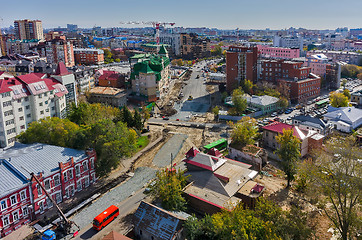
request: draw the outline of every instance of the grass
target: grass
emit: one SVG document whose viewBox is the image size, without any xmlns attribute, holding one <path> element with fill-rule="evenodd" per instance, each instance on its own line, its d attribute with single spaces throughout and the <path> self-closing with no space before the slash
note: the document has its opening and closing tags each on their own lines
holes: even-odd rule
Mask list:
<svg viewBox="0 0 362 240">
<path fill-rule="evenodd" d="M 137 143 L 139 150 L 140 150 L 147 146 L 149 142 L 148 136 L 142 136 L 137 139 Z"/>
</svg>

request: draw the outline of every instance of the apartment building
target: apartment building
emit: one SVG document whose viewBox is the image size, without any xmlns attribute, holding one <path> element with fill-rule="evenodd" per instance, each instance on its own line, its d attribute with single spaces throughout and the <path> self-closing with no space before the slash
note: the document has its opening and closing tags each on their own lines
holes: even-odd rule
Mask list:
<svg viewBox="0 0 362 240">
<path fill-rule="evenodd" d="M 85 65 L 96 65 L 103 64 L 104 62 L 104 51 L 100 49 L 94 49 L 86 48 L 88 49 L 82 48 L 75 48 L 74 51 L 75 62 L 76 64 Z"/>
<path fill-rule="evenodd" d="M 147 101 L 155 101 L 158 99 L 163 97 L 168 91 L 170 79 L 170 61 L 167 54 L 151 55 L 147 55 L 143 58 L 138 59 L 138 62 L 133 65 L 131 74 L 130 78 L 132 82 L 132 90 L 135 95 L 143 98 Z M 160 52 L 167 51 L 161 47 Z"/>
<path fill-rule="evenodd" d="M 289 48 L 277 47 L 273 47 L 265 45 L 257 45 L 257 47 L 259 54 L 261 57 L 270 58 L 287 59 L 296 58 L 300 57 L 300 49 L 298 48 Z"/>
<path fill-rule="evenodd" d="M 181 37 L 179 33 L 175 33 L 161 32 L 160 35 L 160 41 L 162 44 L 166 44 L 170 46 L 174 55 L 179 56 L 180 56 L 181 52 Z"/>
<path fill-rule="evenodd" d="M 30 52 L 30 49 L 35 46 L 38 45 L 39 41 L 38 39 L 33 39 L 29 40 L 23 39 L 25 40 L 14 40 L 8 39 L 6 42 L 6 52 L 8 55 L 13 54 L 24 54 Z"/>
<path fill-rule="evenodd" d="M 283 86 L 288 88 L 289 95 L 290 99 L 293 103 L 299 103 L 308 101 L 308 99 L 317 97 L 320 93 L 321 82 L 321 78 L 313 73 L 311 73 L 311 67 L 303 67 L 303 62 L 290 61 L 280 60 L 262 60 L 261 65 L 261 80 L 268 81 L 279 84 L 283 84 Z"/>
<path fill-rule="evenodd" d="M 88 150 L 84 151 L 37 143 L 28 145 L 18 143 L 13 147 L 3 151 L 0 157 L 0 180 L 2 184 L 0 186 L 0 237 L 6 236 L 28 222 L 38 219 L 43 219 L 50 209 L 54 207 L 52 202 L 46 195 L 36 181 L 32 179 L 27 171 L 36 173 L 37 177 L 42 185 L 55 201 L 60 205 L 64 200 L 71 199 L 76 193 L 87 189 L 89 185 L 96 181 L 95 166 L 97 157 L 94 150 Z"/>
<path fill-rule="evenodd" d="M 65 96 L 68 92 L 64 85 L 52 78 L 47 78 L 47 75 L 42 73 L 32 73 L 28 74 L 10 78 L 5 78 L 0 80 L 0 147 L 2 148 L 13 145 L 17 135 L 26 130 L 31 122 L 47 117 L 52 117 L 56 116 L 61 118 L 65 116 L 66 101 Z"/>
<path fill-rule="evenodd" d="M 230 46 L 226 53 L 226 87 L 228 92 L 230 92 L 234 89 L 239 87 L 242 81 L 247 79 L 253 82 L 257 81 L 257 69 L 258 51 L 257 47 L 234 46 Z"/>
<path fill-rule="evenodd" d="M 32 20 L 26 19 L 24 20 L 15 20 L 14 23 L 14 30 L 16 39 L 24 40 L 29 40 L 33 39 L 44 40 L 44 37 L 42 23 L 40 20 Z"/>
<path fill-rule="evenodd" d="M 186 59 L 192 59 L 208 57 L 211 55 L 210 40 L 209 38 L 203 38 L 194 33 L 184 33 L 180 34 L 180 52 L 182 57 Z"/>
<path fill-rule="evenodd" d="M 45 46 L 45 56 L 47 60 L 48 63 L 57 64 L 61 62 L 63 62 L 64 63 L 66 67 L 72 67 L 75 65 L 75 61 L 73 48 L 73 44 L 70 42 L 61 38 L 56 38 L 54 39 L 46 42 L 44 48 Z"/>
<path fill-rule="evenodd" d="M 89 68 L 85 68 L 81 67 L 83 68 L 78 68 L 73 72 L 75 79 L 77 92 L 79 93 L 83 93 L 91 89 L 95 86 L 94 71 L 93 69 Z"/>
<path fill-rule="evenodd" d="M 303 38 L 300 36 L 283 36 L 275 35 L 273 39 L 273 45 L 274 47 L 293 48 L 297 48 L 301 51 L 303 51 Z"/>
<path fill-rule="evenodd" d="M 349 64 L 353 64 L 357 65 L 361 63 L 362 59 L 362 54 L 360 53 L 349 51 L 339 51 L 319 50 L 313 50 L 307 52 L 306 56 L 309 57 L 316 54 L 323 54 L 329 58 L 333 63 L 340 62 L 344 62 Z"/>
</svg>

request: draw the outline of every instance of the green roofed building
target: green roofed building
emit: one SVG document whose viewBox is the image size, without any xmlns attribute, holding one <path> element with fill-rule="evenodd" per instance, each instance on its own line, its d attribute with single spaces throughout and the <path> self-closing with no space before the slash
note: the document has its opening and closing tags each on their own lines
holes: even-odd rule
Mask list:
<svg viewBox="0 0 362 240">
<path fill-rule="evenodd" d="M 142 54 L 136 55 L 130 60 L 137 63 L 133 64 L 131 75 L 132 87 L 132 91 L 138 96 L 144 97 L 146 101 L 155 101 L 159 98 L 166 94 L 168 89 L 170 77 L 170 60 L 167 51 L 164 46 L 160 46 L 160 50 L 158 55 L 152 54 Z"/>
</svg>

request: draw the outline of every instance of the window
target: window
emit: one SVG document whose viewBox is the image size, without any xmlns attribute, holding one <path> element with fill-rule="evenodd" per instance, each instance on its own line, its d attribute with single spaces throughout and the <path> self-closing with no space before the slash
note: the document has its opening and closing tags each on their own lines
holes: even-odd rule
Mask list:
<svg viewBox="0 0 362 240">
<path fill-rule="evenodd" d="M 6 93 L 2 93 L 2 97 L 5 98 L 6 97 L 10 97 L 10 92 L 4 92 Z"/>
<path fill-rule="evenodd" d="M 11 205 L 13 205 L 17 203 L 16 195 L 14 195 L 10 197 Z"/>
<path fill-rule="evenodd" d="M 67 182 L 68 180 L 68 173 L 66 172 L 63 173 L 64 178 L 64 182 Z"/>
<path fill-rule="evenodd" d="M 42 195 L 42 190 L 40 185 L 38 184 L 37 183 L 37 188 L 38 196 Z"/>
<path fill-rule="evenodd" d="M 89 178 L 87 177 L 85 177 L 85 186 L 88 187 L 89 185 Z"/>
<path fill-rule="evenodd" d="M 21 99 L 17 99 L 17 102 L 20 103 L 21 103 Z"/>
<path fill-rule="evenodd" d="M 43 202 L 39 202 L 38 204 L 40 212 L 43 212 L 44 210 L 44 202 L 42 201 Z"/>
<path fill-rule="evenodd" d="M 94 157 L 90 159 L 91 170 L 92 169 L 94 169 Z"/>
<path fill-rule="evenodd" d="M 5 101 L 7 102 L 3 102 L 3 107 L 11 106 L 11 101 Z"/>
<path fill-rule="evenodd" d="M 31 114 L 27 114 L 27 118 L 31 118 Z"/>
<path fill-rule="evenodd" d="M 8 201 L 4 200 L 2 201 L 1 202 L 1 210 L 3 210 L 7 208 L 7 202 Z"/>
<path fill-rule="evenodd" d="M 79 175 L 80 173 L 80 165 L 76 165 L 75 167 L 75 171 L 76 175 Z"/>
<path fill-rule="evenodd" d="M 11 110 L 4 112 L 4 116 L 8 116 L 13 115 L 13 111 Z"/>
<path fill-rule="evenodd" d="M 82 188 L 81 180 L 77 181 L 77 191 L 80 191 Z"/>
<path fill-rule="evenodd" d="M 61 193 L 59 192 L 58 191 L 55 195 L 56 199 L 56 203 L 60 203 L 62 200 Z"/>
<path fill-rule="evenodd" d="M 20 192 L 20 197 L 21 201 L 26 199 L 26 190 L 24 190 Z"/>
<path fill-rule="evenodd" d="M 18 211 L 16 211 L 12 213 L 13 217 L 13 222 L 15 222 L 19 220 L 19 215 Z"/>
<path fill-rule="evenodd" d="M 22 212 L 23 216 L 27 216 L 28 214 L 28 208 L 29 207 L 26 206 L 22 207 Z"/>
<path fill-rule="evenodd" d="M 44 113 L 43 109 L 41 112 L 40 110 L 40 114 L 43 115 Z"/>
<path fill-rule="evenodd" d="M 49 208 L 53 207 L 53 202 L 48 198 L 47 197 L 46 202 L 47 208 Z"/>
<path fill-rule="evenodd" d="M 28 101 L 30 99 L 27 97 L 25 97 L 25 101 Z"/>
<path fill-rule="evenodd" d="M 24 116 L 22 116 L 18 119 L 21 121 L 24 120 Z"/>
<path fill-rule="evenodd" d="M 43 106 L 43 103 L 41 102 L 40 101 L 39 106 Z"/>
<path fill-rule="evenodd" d="M 70 170 L 68 172 L 69 179 L 73 179 L 73 172 L 74 171 Z"/>
<path fill-rule="evenodd" d="M 2 218 L 4 227 L 8 226 L 10 222 L 9 221 L 9 216 L 6 216 Z"/>
<path fill-rule="evenodd" d="M 40 93 L 38 97 L 41 98 L 42 98 L 42 95 Z"/>
<path fill-rule="evenodd" d="M 83 167 L 83 171 L 87 171 L 88 169 L 88 165 L 87 161 L 85 161 L 82 163 Z"/>
<path fill-rule="evenodd" d="M 7 129 L 7 133 L 8 135 L 17 131 L 15 130 L 17 129 L 13 128 L 8 130 Z"/>
<path fill-rule="evenodd" d="M 48 104 L 48 101 L 45 101 L 45 104 Z"/>
<path fill-rule="evenodd" d="M 54 111 L 55 109 L 55 107 L 53 107 L 50 109 Z"/>
<path fill-rule="evenodd" d="M 49 190 L 50 188 L 50 180 L 48 179 L 44 181 L 44 186 L 46 190 Z"/>
<path fill-rule="evenodd" d="M 20 108 L 18 108 L 18 112 L 22 112 L 23 111 L 22 107 Z"/>
</svg>

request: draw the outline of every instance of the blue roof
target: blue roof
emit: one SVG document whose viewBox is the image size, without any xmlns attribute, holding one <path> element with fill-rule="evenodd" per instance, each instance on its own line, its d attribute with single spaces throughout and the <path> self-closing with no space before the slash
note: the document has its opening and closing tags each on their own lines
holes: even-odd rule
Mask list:
<svg viewBox="0 0 362 240">
<path fill-rule="evenodd" d="M 296 116 L 292 118 L 295 120 L 297 120 L 302 122 L 306 124 L 310 123 L 314 123 L 312 124 L 315 125 L 323 128 L 323 130 L 326 126 L 326 123 L 322 120 L 321 119 L 312 117 L 308 115 L 299 115 L 301 116 Z"/>
<path fill-rule="evenodd" d="M 0 197 L 6 195 L 11 192 L 22 187 L 27 184 L 28 181 L 23 178 L 23 176 L 17 174 L 17 172 L 15 171 L 8 165 L 6 160 L 0 160 Z"/>
<path fill-rule="evenodd" d="M 67 148 L 44 144 L 38 143 L 28 145 L 24 144 L 16 143 L 14 147 L 4 150 L 0 158 L 1 159 L 5 159 L 16 169 L 24 176 L 29 176 L 29 173 L 27 171 L 37 174 L 42 171 L 44 176 L 47 176 L 59 170 L 59 162 L 65 163 L 69 161 L 72 156 L 75 163 L 87 157 L 85 151 Z M 0 181 L 2 181 L 2 175 L 0 175 Z"/>
</svg>

